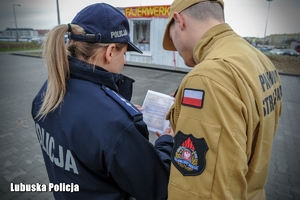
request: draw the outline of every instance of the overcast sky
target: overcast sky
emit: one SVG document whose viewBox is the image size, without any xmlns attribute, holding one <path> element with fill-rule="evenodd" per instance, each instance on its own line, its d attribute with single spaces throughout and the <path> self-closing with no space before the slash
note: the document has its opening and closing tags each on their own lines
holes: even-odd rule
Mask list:
<svg viewBox="0 0 300 200">
<path fill-rule="evenodd" d="M 15 28 L 13 8 L 14 7 L 16 15 L 18 28 L 50 29 L 58 24 L 57 13 L 56 0 L 0 0 L 0 30 L 2 31 L 8 28 Z M 224 0 L 225 4 L 225 19 L 238 34 L 244 37 L 263 37 L 264 35 L 269 3 L 267 0 Z M 292 33 L 300 33 L 300 0 L 273 0 L 270 5 L 269 19 L 268 20 L 267 35 L 273 34 Z M 60 20 L 61 24 L 66 24 L 71 22 L 76 13 L 86 6 L 95 3 L 102 1 L 86 0 L 59 0 Z M 143 6 L 150 5 L 170 5 L 173 0 L 106 0 L 105 2 L 117 7 Z M 13 6 L 13 4 L 20 4 L 21 6 Z"/>
</svg>

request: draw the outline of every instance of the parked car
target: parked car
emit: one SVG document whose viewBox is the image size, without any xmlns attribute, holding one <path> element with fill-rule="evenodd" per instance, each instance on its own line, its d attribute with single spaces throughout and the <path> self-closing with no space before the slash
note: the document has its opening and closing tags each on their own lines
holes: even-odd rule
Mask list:
<svg viewBox="0 0 300 200">
<path fill-rule="evenodd" d="M 259 50 L 262 51 L 266 51 L 269 50 L 265 47 L 260 47 Z"/>
<path fill-rule="evenodd" d="M 300 52 L 299 54 L 296 50 L 292 49 L 287 49 L 283 51 L 283 55 L 296 56 L 296 57 L 300 56 Z"/>
<path fill-rule="evenodd" d="M 270 52 L 270 54 L 277 55 L 282 55 L 283 54 L 283 50 L 279 49 L 272 49 Z"/>
</svg>

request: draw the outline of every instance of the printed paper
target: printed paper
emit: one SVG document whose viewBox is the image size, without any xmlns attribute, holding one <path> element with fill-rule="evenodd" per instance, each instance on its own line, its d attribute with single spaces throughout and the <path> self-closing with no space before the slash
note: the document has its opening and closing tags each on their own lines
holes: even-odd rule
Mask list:
<svg viewBox="0 0 300 200">
<path fill-rule="evenodd" d="M 165 129 L 169 126 L 169 121 L 165 119 L 167 113 L 172 105 L 174 101 L 174 98 L 166 94 L 161 93 L 150 90 L 148 90 L 142 106 L 143 111 L 143 117 L 148 127 L 149 132 L 150 131 L 163 133 Z"/>
</svg>

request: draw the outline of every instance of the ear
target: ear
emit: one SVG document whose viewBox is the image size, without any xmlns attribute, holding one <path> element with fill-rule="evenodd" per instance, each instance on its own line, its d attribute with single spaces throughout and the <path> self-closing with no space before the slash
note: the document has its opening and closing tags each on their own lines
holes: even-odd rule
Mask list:
<svg viewBox="0 0 300 200">
<path fill-rule="evenodd" d="M 173 18 L 176 24 L 177 23 L 178 24 L 181 30 L 183 30 L 185 26 L 185 22 L 183 16 L 181 15 L 179 14 L 181 13 L 175 12 L 174 11 Z"/>
<path fill-rule="evenodd" d="M 105 54 L 105 61 L 106 63 L 110 63 L 113 57 L 113 56 L 116 46 L 115 44 L 110 44 L 107 48 Z"/>
</svg>

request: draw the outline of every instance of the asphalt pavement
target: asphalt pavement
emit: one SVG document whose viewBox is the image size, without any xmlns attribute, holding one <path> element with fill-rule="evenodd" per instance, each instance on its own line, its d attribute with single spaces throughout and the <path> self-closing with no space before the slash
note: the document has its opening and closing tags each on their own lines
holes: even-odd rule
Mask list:
<svg viewBox="0 0 300 200">
<path fill-rule="evenodd" d="M 46 69 L 41 58 L 28 57 L 8 54 L 10 53 L 0 53 L 0 145 L 0 200 L 54 200 L 53 195 L 49 192 L 13 192 L 15 184 L 20 185 L 20 183 L 41 184 L 48 184 L 49 182 L 42 155 L 42 151 L 37 139 L 31 114 L 31 102 L 41 86 L 47 77 Z M 269 174 L 267 183 L 265 188 L 268 200 L 300 200 L 300 76 L 281 74 L 283 95 L 283 111 L 273 145 Z M 149 67 L 130 67 L 126 66 L 123 71 L 124 74 L 129 76 L 136 80 L 134 87 L 132 102 L 141 105 L 148 89 L 169 94 L 175 91 L 185 73 L 171 70 L 159 70 Z M 155 133 L 150 133 L 150 141 L 153 142 L 156 138 Z"/>
</svg>

